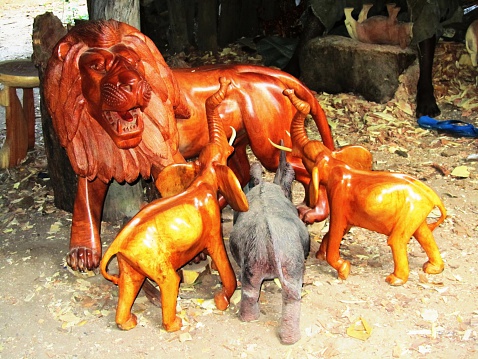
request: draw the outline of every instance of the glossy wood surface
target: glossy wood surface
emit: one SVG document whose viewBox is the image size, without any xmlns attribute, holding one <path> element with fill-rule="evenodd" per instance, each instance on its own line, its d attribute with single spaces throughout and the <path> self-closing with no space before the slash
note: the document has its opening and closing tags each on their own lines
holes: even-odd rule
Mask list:
<svg viewBox="0 0 478 359">
<path fill-rule="evenodd" d="M 291 90 L 286 92 L 299 110 L 292 123 L 291 134 L 293 145 L 293 154 L 300 157 L 311 176 L 309 191 L 310 206 L 314 206 L 320 195 L 320 185 L 325 188 L 330 208 L 330 229 L 323 239 L 319 250 L 316 254 L 317 258 L 324 259 L 338 271 L 339 278 L 346 279 L 350 271 L 350 262 L 340 257 L 339 249 L 342 238 L 353 225 L 384 234 L 388 237 L 387 243 L 391 247 L 394 263 L 394 271 L 385 280 L 392 285 L 402 285 L 408 280 L 409 272 L 407 245 L 411 237 L 415 237 L 428 256 L 428 261 L 422 266 L 425 273 L 440 273 L 444 268 L 444 264 L 433 236 L 432 231 L 446 219 L 446 210 L 438 195 L 430 188 L 418 180 L 405 174 L 356 169 L 346 163 L 327 151 L 322 150 L 313 140 L 309 140 L 304 129 L 304 119 L 308 112 L 308 105 L 297 98 Z M 434 223 L 427 224 L 427 217 L 436 206 L 442 214 Z"/>
<path fill-rule="evenodd" d="M 152 202 L 144 207 L 121 231 L 106 252 L 101 264 L 101 271 L 104 276 L 119 286 L 119 294 L 116 319 L 119 328 L 126 330 L 133 328 L 137 322 L 135 315 L 131 313 L 131 307 L 146 277 L 155 281 L 160 288 L 161 296 L 163 326 L 168 331 L 175 331 L 181 328 L 182 321 L 176 314 L 176 303 L 180 279 L 176 271 L 205 249 L 215 263 L 220 275 L 223 287 L 215 296 L 215 302 L 218 309 L 225 310 L 236 287 L 236 279 L 225 249 L 221 231 L 221 219 L 220 208 L 217 198 L 218 191 L 223 195 L 234 210 L 247 212 L 248 206 L 247 200 L 235 175 L 227 166 L 227 159 L 234 149 L 227 142 L 226 135 L 216 109 L 224 98 L 230 81 L 221 78 L 221 87 L 218 92 L 206 100 L 206 110 L 210 140 L 200 153 L 198 161 L 185 164 L 174 164 L 165 168 L 158 177 L 159 189 L 168 196 Z M 119 267 L 119 276 L 107 273 L 107 264 L 115 254 L 117 258 Z M 197 175 L 191 181 L 184 181 L 186 171 Z"/>
<path fill-rule="evenodd" d="M 83 271 L 96 268 L 101 258 L 100 228 L 102 208 L 110 180 L 133 182 L 140 176 L 146 178 L 157 173 L 167 165 L 185 161 L 178 151 L 178 137 L 175 115 L 187 116 L 177 84 L 162 56 L 150 39 L 131 26 L 113 20 L 105 21 L 92 21 L 76 26 L 58 42 L 49 61 L 45 74 L 44 89 L 45 100 L 61 145 L 65 148 L 74 171 L 79 177 L 79 185 L 75 200 L 69 252 L 67 260 L 72 269 Z"/>
<path fill-rule="evenodd" d="M 45 97 L 61 144 L 65 147 L 74 171 L 79 175 L 79 186 L 75 201 L 69 253 L 66 260 L 72 269 L 83 271 L 96 268 L 101 257 L 100 224 L 105 195 L 111 180 L 133 182 L 140 176 L 147 178 L 152 175 L 157 186 L 161 185 L 157 178 L 164 167 L 173 163 L 185 163 L 184 158 L 195 158 L 208 143 L 209 136 L 204 102 L 219 89 L 218 78 L 227 76 L 232 83 L 226 97 L 217 108 L 218 115 L 225 124 L 226 135 L 230 135 L 230 126 L 238 129 L 234 152 L 227 163 L 244 186 L 249 180 L 250 167 L 246 150 L 248 145 L 265 168 L 275 172 L 279 162 L 279 150 L 270 145 L 267 138 L 277 142 L 283 137 L 287 147 L 292 145 L 286 133 L 297 110 L 282 93 L 285 88 L 292 88 L 307 102 L 325 148 L 335 149 L 325 114 L 311 91 L 295 78 L 281 71 L 261 66 L 239 65 L 206 66 L 198 68 L 170 70 L 159 52 L 149 39 L 127 24 L 112 20 L 91 22 L 73 28 L 56 46 L 47 68 L 44 87 Z M 328 215 L 325 195 L 314 210 L 307 208 L 309 222 L 321 220 Z M 298 157 L 290 157 L 289 161 L 294 167 L 297 179 L 307 187 L 310 177 Z M 227 203 L 221 196 L 221 207 Z"/>
<path fill-rule="evenodd" d="M 218 77 L 228 77 L 232 84 L 226 98 L 217 108 L 229 136 L 229 125 L 237 130 L 237 138 L 234 144 L 235 151 L 229 159 L 228 165 L 235 173 L 243 186 L 250 180 L 250 166 L 246 150 L 249 145 L 255 156 L 268 171 L 276 171 L 279 163 L 279 150 L 269 144 L 268 139 L 276 143 L 283 138 L 286 146 L 291 146 L 290 138 L 287 134 L 292 120 L 297 110 L 282 93 L 287 88 L 293 88 L 300 97 L 310 105 L 310 113 L 325 147 L 332 150 L 334 145 L 330 129 L 324 112 L 313 93 L 296 78 L 284 72 L 263 66 L 245 65 L 214 65 L 180 69 L 173 69 L 173 73 L 186 100 L 191 116 L 185 119 L 177 118 L 177 123 L 179 134 L 179 150 L 186 159 L 197 156 L 208 140 L 205 110 L 203 104 L 206 98 L 218 89 Z M 310 178 L 300 160 L 288 155 L 288 160 L 293 166 L 296 173 L 296 179 L 306 186 Z M 317 215 L 309 218 L 311 222 L 327 216 L 322 209 L 316 209 Z"/>
</svg>

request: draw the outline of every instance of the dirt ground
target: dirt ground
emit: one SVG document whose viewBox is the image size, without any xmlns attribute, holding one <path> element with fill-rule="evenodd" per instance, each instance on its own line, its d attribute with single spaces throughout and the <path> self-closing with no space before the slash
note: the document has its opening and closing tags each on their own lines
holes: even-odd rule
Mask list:
<svg viewBox="0 0 478 359">
<path fill-rule="evenodd" d="M 478 295 L 477 270 L 478 209 L 477 140 L 453 137 L 418 128 L 413 113 L 417 67 L 413 66 L 402 79 L 402 84 L 393 100 L 386 104 L 375 104 L 349 94 L 318 94 L 319 101 L 326 111 L 338 144 L 361 144 L 373 151 L 375 168 L 408 173 L 425 182 L 440 195 L 448 211 L 448 218 L 434 233 L 446 266 L 442 275 L 425 275 L 421 268 L 427 257 L 414 239 L 409 244 L 410 280 L 402 287 L 390 287 L 384 279 L 393 269 L 392 257 L 385 236 L 357 228 L 345 236 L 340 253 L 353 264 L 348 280 L 338 280 L 336 272 L 326 263 L 315 259 L 315 252 L 327 228 L 327 222 L 309 226 L 312 241 L 311 252 L 306 264 L 301 313 L 301 340 L 292 346 L 282 346 L 276 336 L 281 314 L 281 291 L 274 281 L 264 283 L 260 301 L 261 315 L 256 322 L 242 323 L 237 316 L 239 297 L 235 294 L 230 308 L 223 312 L 215 309 L 212 298 L 219 282 L 217 273 L 204 273 L 191 285 L 181 285 L 178 309 L 184 325 L 180 332 L 168 333 L 161 328 L 161 311 L 140 293 L 133 308 L 139 319 L 139 325 L 131 331 L 121 332 L 115 324 L 116 287 L 99 275 L 83 275 L 69 271 L 64 261 L 68 246 L 71 215 L 53 207 L 53 194 L 48 181 L 40 122 L 37 117 L 37 141 L 35 149 L 19 167 L 0 171 L 0 358 L 163 358 L 478 358 Z M 468 64 L 463 44 L 439 43 L 435 65 L 435 88 L 443 114 L 438 119 L 464 119 L 478 126 L 477 71 Z M 83 2 L 3 0 L 0 6 L 0 60 L 27 57 L 31 52 L 31 26 L 35 15 L 53 10 L 64 21 L 87 12 Z M 106 248 L 120 228 L 118 224 L 102 223 L 102 238 Z M 232 224 L 230 210 L 224 212 L 224 234 L 226 241 Z M 0 112 L 0 141 L 5 137 L 4 112 Z M 368 324 L 372 330 L 366 333 L 356 322 Z M 357 331 L 365 336 L 358 340 L 354 335 Z"/>
</svg>

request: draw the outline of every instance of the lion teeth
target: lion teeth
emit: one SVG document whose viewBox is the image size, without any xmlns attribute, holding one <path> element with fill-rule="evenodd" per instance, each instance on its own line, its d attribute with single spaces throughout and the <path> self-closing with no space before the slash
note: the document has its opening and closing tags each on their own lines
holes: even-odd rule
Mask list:
<svg viewBox="0 0 478 359">
<path fill-rule="evenodd" d="M 126 121 L 118 112 L 112 111 L 105 111 L 105 117 L 109 124 L 119 135 L 132 132 L 139 130 L 139 122 L 140 110 L 136 108 L 137 109 L 130 110 L 127 115 L 124 116 L 128 118 Z"/>
</svg>

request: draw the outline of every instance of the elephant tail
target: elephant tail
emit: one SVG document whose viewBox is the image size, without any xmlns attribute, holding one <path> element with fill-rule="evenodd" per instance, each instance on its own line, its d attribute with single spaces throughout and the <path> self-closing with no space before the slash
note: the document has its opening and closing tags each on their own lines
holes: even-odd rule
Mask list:
<svg viewBox="0 0 478 359">
<path fill-rule="evenodd" d="M 105 253 L 101 261 L 100 266 L 101 272 L 104 277 L 108 280 L 112 282 L 116 285 L 117 285 L 119 280 L 119 276 L 115 274 L 109 274 L 107 268 L 109 263 L 112 257 L 116 255 L 119 251 L 122 240 L 121 242 L 120 238 L 122 237 L 117 236 L 113 242 L 109 247 Z"/>
<path fill-rule="evenodd" d="M 445 207 L 443 203 L 438 196 L 434 193 L 436 198 L 435 202 L 435 206 L 440 210 L 441 214 L 441 215 L 436 222 L 428 224 L 429 229 L 432 231 L 442 223 L 443 223 L 447 216 L 447 212 Z"/>
</svg>

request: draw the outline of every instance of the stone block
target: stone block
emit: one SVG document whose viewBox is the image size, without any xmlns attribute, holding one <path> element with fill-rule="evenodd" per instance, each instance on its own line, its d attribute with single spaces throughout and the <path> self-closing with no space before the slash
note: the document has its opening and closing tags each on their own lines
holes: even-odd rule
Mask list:
<svg viewBox="0 0 478 359">
<path fill-rule="evenodd" d="M 397 46 L 367 44 L 342 36 L 331 35 L 312 39 L 307 43 L 301 55 L 300 62 L 303 82 L 311 89 L 318 92 L 337 93 L 350 92 L 362 95 L 366 100 L 384 104 L 393 97 L 399 85 L 398 76 L 416 60 L 416 53 L 409 48 L 403 49 Z"/>
</svg>

